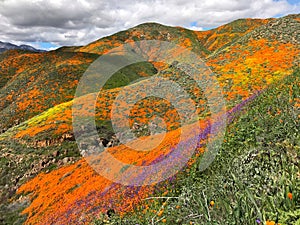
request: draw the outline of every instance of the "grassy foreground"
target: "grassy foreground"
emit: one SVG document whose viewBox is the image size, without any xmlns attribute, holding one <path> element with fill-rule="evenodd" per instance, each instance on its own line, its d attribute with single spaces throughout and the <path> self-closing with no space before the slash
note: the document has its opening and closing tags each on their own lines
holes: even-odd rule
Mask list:
<svg viewBox="0 0 300 225">
<path fill-rule="evenodd" d="M 179 174 L 175 182 L 168 187 L 169 190 L 163 193 L 158 193 L 151 198 L 147 199 L 132 212 L 121 217 L 112 213 L 108 215 L 100 215 L 93 224 L 212 224 L 263 224 L 272 225 L 276 224 L 287 225 L 300 225 L 300 168 L 299 164 L 300 152 L 300 134 L 299 129 L 300 111 L 300 73 L 299 69 L 283 80 L 275 83 L 242 110 L 233 122 L 228 126 L 224 142 L 215 160 L 209 168 L 203 172 L 199 172 L 197 163 Z"/>
</svg>

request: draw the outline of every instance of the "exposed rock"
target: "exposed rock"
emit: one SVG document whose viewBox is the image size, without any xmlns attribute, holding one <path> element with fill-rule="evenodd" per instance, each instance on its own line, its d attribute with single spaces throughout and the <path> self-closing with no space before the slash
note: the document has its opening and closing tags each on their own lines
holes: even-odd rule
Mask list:
<svg viewBox="0 0 300 225">
<path fill-rule="evenodd" d="M 62 164 L 67 164 L 70 160 L 68 157 L 64 157 L 66 158 L 63 158 L 62 162 L 64 163 Z"/>
<path fill-rule="evenodd" d="M 54 151 L 52 154 L 54 158 L 55 156 L 55 158 L 59 156 L 59 151 L 55 150 L 57 151 Z"/>
<path fill-rule="evenodd" d="M 103 138 L 99 140 L 101 141 L 101 142 L 104 147 L 107 147 L 109 143 L 109 141 L 107 139 Z"/>
</svg>

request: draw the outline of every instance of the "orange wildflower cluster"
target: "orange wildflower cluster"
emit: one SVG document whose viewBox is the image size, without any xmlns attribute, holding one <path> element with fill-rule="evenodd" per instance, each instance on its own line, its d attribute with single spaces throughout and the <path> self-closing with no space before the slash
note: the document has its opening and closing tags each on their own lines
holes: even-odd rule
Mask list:
<svg viewBox="0 0 300 225">
<path fill-rule="evenodd" d="M 49 224 L 54 223 L 68 224 L 76 222 L 86 223 L 92 220 L 95 215 L 112 207 L 118 212 L 124 213 L 132 210 L 137 203 L 155 190 L 155 186 L 145 186 L 138 188 L 126 187 L 115 184 L 97 173 L 83 159 L 72 165 L 63 167 L 46 174 L 42 173 L 19 188 L 18 193 L 29 193 L 32 203 L 22 213 L 28 213 L 27 224 L 33 224 L 42 221 Z M 257 91 L 264 89 L 271 83 L 291 73 L 292 63 L 299 55 L 300 51 L 298 47 L 291 44 L 262 39 L 258 40 L 250 40 L 245 44 L 237 44 L 228 48 L 209 58 L 207 62 L 218 75 L 218 80 L 223 88 L 225 95 L 231 106 L 249 97 Z M 156 149 L 147 152 L 135 151 L 123 145 L 107 149 L 115 158 L 122 162 L 137 165 L 149 165 L 164 156 L 170 153 L 173 147 L 179 142 L 181 131 L 178 122 L 178 115 L 171 105 L 163 100 L 143 99 L 131 109 L 130 125 L 139 124 L 148 124 L 154 116 L 162 115 L 169 131 Z M 60 73 L 66 75 L 71 81 L 63 83 L 53 82 L 52 91 L 57 91 L 60 98 L 55 98 L 51 104 L 66 102 L 53 108 L 36 118 L 30 120 L 26 127 L 22 126 L 15 133 L 15 138 L 21 138 L 29 135 L 36 136 L 41 133 L 53 134 L 58 135 L 72 131 L 72 103 L 71 98 L 73 93 L 63 93 L 69 85 L 73 87 L 78 84 L 78 79 L 69 71 L 65 69 L 66 65 L 80 66 L 81 59 L 74 55 L 70 60 L 55 60 Z M 91 117 L 95 116 L 95 120 L 110 120 L 112 105 L 120 89 L 116 88 L 111 90 L 102 90 L 98 96 L 96 107 L 96 115 L 93 115 L 94 101 L 89 101 L 90 95 L 80 97 L 91 103 L 80 112 L 82 117 Z M 142 34 L 137 27 L 127 32 L 122 32 L 117 36 L 111 36 L 76 50 L 93 53 L 102 54 L 124 42 L 128 36 L 135 37 L 127 41 L 151 37 L 151 28 Z M 212 51 L 227 43 L 232 39 L 248 32 L 247 30 L 233 32 L 234 27 L 225 25 L 224 27 L 202 33 L 192 32 L 193 37 L 205 37 L 207 42 L 207 49 Z M 187 92 L 193 95 L 194 100 L 199 103 L 196 113 L 202 118 L 199 123 L 201 128 L 207 127 L 210 122 L 209 113 L 205 114 L 206 102 L 200 89 L 191 83 Z M 24 96 L 20 95 L 16 102 L 21 111 L 30 106 L 37 95 L 42 95 L 46 92 L 40 88 L 34 88 Z M 194 50 L 193 42 L 186 36 L 176 39 L 184 46 Z M 254 22 L 249 20 L 241 21 L 252 29 L 267 22 L 267 20 L 258 20 Z M 161 40 L 171 38 L 167 30 L 157 32 Z M 167 68 L 165 64 L 155 62 L 154 65 L 158 70 Z M 46 99 L 35 105 L 38 112 L 46 103 Z M 199 156 L 204 152 L 204 148 L 199 147 L 195 156 Z M 14 101 L 13 97 L 11 92 L 7 97 L 6 102 Z M 165 74 L 166 77 L 180 77 L 180 74 L 171 74 Z M 192 158 L 188 163 L 189 167 L 196 160 Z M 225 28 L 232 34 L 222 34 Z M 35 82 L 35 78 L 29 77 L 29 82 Z M 216 204 L 212 200 L 210 204 L 212 208 Z M 157 215 L 162 216 L 164 211 L 159 211 Z M 23 73 L 25 69 L 20 69 L 17 73 Z M 300 102 L 296 98 L 295 107 Z M 213 92 L 209 98 L 215 97 Z M 183 27 L 180 32 L 185 34 Z M 292 193 L 287 198 L 292 199 Z M 78 219 L 78 214 L 84 215 Z M 272 220 L 266 223 L 274 224 Z M 29 101 L 22 101 L 25 97 Z M 89 58 L 86 62 L 92 62 Z M 188 124 L 192 127 L 195 124 Z"/>
<path fill-rule="evenodd" d="M 238 38 L 250 32 L 256 28 L 260 26 L 269 22 L 269 20 L 263 19 L 239 19 L 241 20 L 234 21 L 228 24 L 218 27 L 218 28 L 206 31 L 197 31 L 195 32 L 201 44 L 207 49 L 212 52 L 220 48 Z"/>
<path fill-rule="evenodd" d="M 7 53 L 7 56 L 0 60 L 1 76 L 0 80 L 5 79 L 3 90 L 0 96 L 0 109 L 3 113 L 5 120 L 1 120 L 0 124 L 6 128 L 21 122 L 23 122 L 61 103 L 72 100 L 75 88 L 81 75 L 84 71 L 84 67 L 86 67 L 95 59 L 94 55 L 82 53 L 60 52 L 34 53 L 21 53 L 12 51 Z"/>
<path fill-rule="evenodd" d="M 235 45 L 224 51 L 216 57 L 208 60 L 208 64 L 213 68 L 214 72 L 221 75 L 218 79 L 225 92 L 228 101 L 233 101 L 240 98 L 245 99 L 257 91 L 266 88 L 269 84 L 286 76 L 292 73 L 293 62 L 296 60 L 300 53 L 300 49 L 291 44 L 287 43 L 286 44 L 275 41 L 271 42 L 265 39 L 261 39 L 257 40 L 250 40 L 248 45 Z"/>
<path fill-rule="evenodd" d="M 18 193 L 28 193 L 32 201 L 29 207 L 22 212 L 29 215 L 26 224 L 38 223 L 38 221 L 42 221 L 47 224 L 58 222 L 65 224 L 71 223 L 78 220 L 78 212 L 82 215 L 93 210 L 95 214 L 102 212 L 112 207 L 118 212 L 123 213 L 133 210 L 133 206 L 139 202 L 141 198 L 145 198 L 155 190 L 155 186 L 131 187 L 127 187 L 115 184 L 95 172 L 84 159 L 72 165 L 63 167 L 46 174 L 42 173 L 19 188 Z M 158 158 L 169 153 L 172 147 L 174 147 L 181 133 L 179 129 L 168 133 L 162 143 L 155 149 L 149 152 L 135 152 L 123 145 L 108 149 L 109 152 L 117 159 L 125 163 L 140 165 L 148 165 Z M 94 218 L 84 218 L 85 221 L 89 221 Z"/>
</svg>

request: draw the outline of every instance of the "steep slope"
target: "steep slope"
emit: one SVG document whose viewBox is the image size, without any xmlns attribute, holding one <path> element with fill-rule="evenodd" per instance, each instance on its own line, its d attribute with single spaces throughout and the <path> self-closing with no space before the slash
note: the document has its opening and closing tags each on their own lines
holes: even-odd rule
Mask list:
<svg viewBox="0 0 300 225">
<path fill-rule="evenodd" d="M 179 27 L 170 27 L 155 23 L 146 23 L 137 26 L 128 30 L 119 32 L 113 35 L 103 38 L 92 43 L 86 46 L 80 48 L 75 51 L 86 52 L 101 54 L 105 53 L 112 48 L 117 47 L 126 42 L 136 41 L 143 40 L 155 40 L 168 41 L 173 42 L 181 46 L 191 49 L 201 56 L 205 56 L 209 54 L 209 51 L 202 46 L 199 41 L 195 32 L 190 30 Z"/>
<path fill-rule="evenodd" d="M 80 160 L 75 165 L 67 166 L 49 173 L 50 174 L 41 174 L 20 188 L 19 191 L 33 193 L 30 197 L 33 201 L 31 205 L 23 212 L 30 214 L 27 223 L 37 223 L 41 220 L 45 221 L 47 224 L 56 223 L 62 224 L 67 223 L 90 222 L 100 212 L 105 213 L 112 208 L 117 212 L 121 214 L 133 210 L 135 205 L 139 203 L 157 190 L 161 193 L 167 190 L 161 187 L 169 186 L 168 181 L 160 186 L 128 187 L 115 184 L 94 172 L 88 165 L 85 160 Z M 139 165 L 144 165 L 145 162 L 149 163 L 155 161 L 163 156 L 167 156 L 169 151 L 175 146 L 180 132 L 176 130 L 168 133 L 163 145 L 148 153 L 137 154 L 124 146 L 113 147 L 107 150 L 115 157 L 127 163 Z M 299 82 L 299 73 L 295 73 L 294 75 L 289 77 L 288 82 L 278 87 L 274 86 L 272 90 L 266 93 L 277 91 L 272 94 L 272 104 L 263 105 L 264 109 L 274 106 L 274 102 L 279 100 L 275 98 L 280 93 L 286 93 L 281 98 L 285 100 L 280 107 L 284 107 L 288 101 L 292 106 L 294 111 L 289 113 L 297 115 L 299 106 L 298 89 L 293 87 L 293 82 Z M 270 115 L 267 119 L 281 124 L 281 129 L 283 129 L 284 121 L 288 121 L 291 130 L 294 124 L 292 120 L 299 121 L 298 117 L 291 118 L 281 114 L 283 109 L 274 107 Z M 234 133 L 244 131 L 244 128 L 240 131 L 231 127 L 225 143 L 229 143 L 227 148 L 232 148 L 233 141 L 240 138 L 246 142 L 250 142 L 250 140 L 240 136 L 235 137 Z M 132 224 L 133 219 L 120 223 L 122 224 Z M 244 109 L 241 106 L 236 106 L 237 112 Z M 197 157 L 203 152 L 203 148 L 199 148 Z M 259 117 L 250 110 L 249 115 Z M 244 150 L 244 145 L 239 142 L 240 148 Z M 284 138 L 283 134 L 280 135 L 280 141 Z M 269 127 L 272 131 L 276 132 L 275 128 Z M 252 125 L 257 128 L 259 132 L 259 125 Z M 255 136 L 251 136 L 251 141 L 254 141 Z M 78 214 L 88 216 L 77 217 Z M 148 219 L 152 218 L 144 218 L 143 223 Z M 295 141 L 298 137 L 291 137 Z M 170 189 L 166 193 L 173 193 Z M 152 217 L 156 215 L 149 212 Z M 220 154 L 226 154 L 226 150 Z M 289 162 L 295 164 L 294 160 Z M 70 215 L 67 217 L 63 216 L 66 214 Z M 248 109 L 254 106 L 249 105 Z M 286 109 L 285 114 L 290 110 Z M 189 165 L 195 162 L 192 160 Z M 264 94 L 264 98 L 269 95 Z M 251 120 L 252 116 L 246 120 Z M 256 123 L 261 125 L 258 120 Z M 273 113 L 276 114 L 273 119 Z M 263 133 L 260 135 L 269 135 Z M 57 191 L 58 186 L 60 191 Z M 297 135 L 297 132 L 293 134 Z M 62 202 L 64 203 L 62 208 Z"/>
<path fill-rule="evenodd" d="M 97 56 L 91 54 L 77 53 L 64 53 L 56 54 L 55 52 L 39 53 L 19 53 L 14 51 L 5 53 L 7 57 L 3 57 L 0 63 L 2 84 L 1 83 L 0 96 L 1 101 L 0 106 L 1 115 L 0 122 L 0 130 L 5 130 L 12 126 L 28 119 L 58 104 L 72 99 L 75 88 L 79 78 L 88 66 Z"/>
<path fill-rule="evenodd" d="M 197 163 L 191 169 L 185 170 L 175 184 L 168 185 L 168 189 L 152 195 L 149 199 L 144 199 L 134 211 L 122 216 L 116 215 L 108 218 L 102 214 L 94 223 L 103 224 L 107 219 L 110 223 L 121 224 L 151 224 L 153 220 L 167 224 L 274 224 L 290 225 L 299 224 L 300 184 L 299 174 L 300 146 L 299 126 L 295 126 L 300 123 L 300 85 L 300 70 L 278 82 L 273 83 L 261 95 L 256 97 L 251 103 L 247 105 L 228 127 L 224 142 L 216 159 L 206 171 L 198 172 Z"/>
<path fill-rule="evenodd" d="M 10 52 L 6 52 L 0 59 L 1 76 L 0 97 L 1 98 L 0 109 L 2 116 L 0 119 L 0 130 L 4 131 L 11 127 L 20 123 L 56 105 L 69 101 L 73 99 L 76 87 L 80 78 L 88 67 L 98 56 L 96 54 L 53 51 L 45 53 L 29 53 L 14 51 Z M 114 75 L 107 83 L 105 88 L 112 88 L 126 85 L 136 79 L 156 73 L 155 68 L 150 64 L 145 63 L 141 64 L 137 64 L 121 71 Z"/>
<path fill-rule="evenodd" d="M 275 19 L 239 19 L 230 23 L 211 30 L 205 31 L 196 32 L 198 39 L 203 46 L 212 53 L 218 50 L 218 51 L 234 42 L 241 37 L 259 27 Z"/>
<path fill-rule="evenodd" d="M 112 48 L 118 46 L 126 41 L 130 41 L 156 38 L 156 39 L 174 42 L 189 48 L 205 57 L 212 51 L 222 48 L 252 30 L 256 27 L 267 22 L 267 20 L 239 20 L 210 31 L 200 32 L 196 32 L 181 28 L 174 28 L 156 24 L 143 24 L 136 27 L 99 40 L 86 46 L 73 48 L 61 49 L 44 54 L 27 54 L 23 53 L 19 57 L 17 52 L 7 53 L 0 58 L 5 59 L 0 62 L 3 75 L 1 77 L 1 91 L 0 95 L 2 100 L 0 109 L 5 116 L 11 119 L 2 121 L 0 130 L 5 130 L 10 127 L 24 121 L 41 112 L 58 104 L 72 99 L 72 94 L 79 78 L 90 63 L 97 57 L 96 55 L 67 53 L 71 51 L 77 51 L 102 54 Z M 123 86 L 130 82 L 125 75 L 118 75 L 117 79 L 122 82 L 117 86 Z M 46 99 L 39 102 L 35 101 L 34 96 L 38 93 L 45 95 Z M 64 79 L 56 78 L 56 74 L 65 74 L 71 78 L 64 77 Z M 64 60 L 69 61 L 64 65 L 54 65 Z M 49 82 L 52 86 L 51 91 L 49 86 L 39 86 Z M 55 96 L 48 96 L 53 90 L 57 90 Z M 145 70 L 143 74 L 151 73 L 151 71 Z M 25 109 L 32 104 L 32 110 Z M 39 68 L 32 68 L 33 66 L 39 64 Z M 57 79 L 57 84 L 54 88 L 55 79 Z M 10 79 L 11 81 L 4 88 L 4 86 Z M 160 65 L 154 64 L 158 70 Z M 44 72 L 47 77 L 41 77 Z M 16 69 L 16 65 L 23 69 Z M 213 42 L 218 42 L 218 44 L 213 44 Z M 215 72 L 220 72 L 217 68 Z M 212 49 L 211 45 L 215 45 Z M 61 71 L 62 67 L 65 71 Z M 31 78 L 34 82 L 30 81 Z M 140 67 L 139 70 L 144 67 Z M 46 98 L 50 97 L 50 100 Z"/>
<path fill-rule="evenodd" d="M 113 48 L 118 46 L 125 42 L 144 40 L 153 40 L 151 39 L 166 41 L 171 41 L 179 45 L 190 49 L 202 56 L 205 57 L 217 50 L 235 41 L 240 37 L 248 33 L 254 29 L 269 22 L 271 19 L 267 20 L 253 19 L 240 19 L 214 29 L 206 31 L 194 31 L 179 27 L 170 27 L 155 23 L 150 23 L 142 24 L 128 30 L 120 32 L 102 39 L 96 41 L 86 46 L 80 47 L 74 50 L 75 51 L 88 52 L 102 54 Z"/>
<path fill-rule="evenodd" d="M 264 25 L 259 27 L 248 33 L 227 47 L 216 52 L 208 57 L 207 62 L 213 69 L 214 72 L 219 76 L 219 80 L 225 90 L 231 90 L 231 94 L 227 95 L 227 100 L 229 101 L 237 97 L 246 98 L 262 87 L 282 78 L 292 73 L 293 69 L 299 67 L 299 58 L 300 50 L 299 46 L 300 24 L 295 18 L 300 18 L 299 14 L 273 20 Z"/>
<path fill-rule="evenodd" d="M 72 107 L 73 101 L 69 101 L 58 105 L 44 112 L 21 124 L 10 129 L 1 135 L 0 138 L 16 138 L 20 140 L 27 140 L 28 144 L 38 145 L 51 137 L 60 139 L 65 134 L 73 134 L 72 121 Z M 167 130 L 172 130 L 178 128 L 179 120 L 176 110 L 165 100 L 154 98 L 145 98 L 137 103 L 131 110 L 132 119 L 130 119 L 130 125 L 137 124 L 141 127 L 147 127 L 149 122 L 156 116 L 159 116 L 163 118 L 167 126 Z M 167 78 L 177 82 L 178 84 L 186 86 L 186 90 L 192 97 L 192 98 L 196 103 L 197 113 L 204 118 L 207 111 L 207 100 L 203 93 L 191 79 L 188 79 L 188 76 L 182 72 L 178 71 L 177 66 L 172 66 L 172 67 L 162 71 L 158 74 L 155 75 L 156 77 Z M 114 88 L 112 89 L 103 89 L 98 95 L 96 106 L 96 121 L 99 126 L 99 130 L 100 134 L 105 133 L 105 128 L 102 124 L 111 121 L 111 108 L 121 88 Z M 89 117 L 94 116 L 89 113 L 94 106 L 93 104 L 86 106 L 85 111 L 86 116 Z M 126 87 L 131 87 L 137 85 L 142 85 L 147 81 L 147 77 L 143 77 L 145 78 Z M 147 128 L 138 130 L 144 135 L 147 133 Z M 133 68 L 130 65 L 128 69 Z M 87 100 L 90 97 L 86 96 Z"/>
<path fill-rule="evenodd" d="M 299 31 L 300 15 L 292 15 L 283 18 L 263 20 L 238 20 L 211 31 L 197 32 L 177 27 L 168 27 L 153 23 L 140 25 L 136 27 L 96 41 L 86 46 L 61 48 L 55 51 L 44 53 L 31 53 L 20 51 L 8 51 L 0 55 L 0 65 L 1 71 L 0 88 L 0 127 L 2 131 L 0 137 L 1 153 L 0 162 L 4 169 L 1 169 L 1 199 L 6 205 L 0 207 L 0 213 L 11 212 L 9 216 L 0 217 L 0 222 L 11 220 L 15 221 L 16 213 L 26 207 L 24 213 L 28 213 L 27 223 L 39 224 L 39 221 L 65 224 L 91 221 L 93 216 L 112 207 L 120 214 L 131 209 L 151 192 L 162 190 L 160 186 L 143 187 L 139 189 L 122 187 L 96 174 L 80 156 L 73 137 L 71 112 L 73 95 L 79 79 L 90 64 L 100 55 L 117 46 L 131 41 L 156 39 L 175 42 L 201 55 L 216 74 L 226 97 L 228 110 L 238 108 L 254 96 L 254 94 L 267 88 L 270 84 L 277 82 L 292 73 L 293 69 L 299 66 Z M 143 63 L 124 68 L 115 74 L 98 96 L 96 120 L 98 132 L 102 137 L 109 139 L 114 135 L 110 121 L 110 113 L 112 102 L 122 86 L 131 85 L 137 80 L 140 85 L 151 76 L 164 76 L 187 86 L 187 91 L 193 95 L 193 99 L 199 104 L 198 110 L 201 128 L 209 127 L 208 112 L 206 101 L 201 92 L 182 73 L 176 73 L 174 65 L 169 66 L 149 63 Z M 139 165 L 154 162 L 167 155 L 176 144 L 179 134 L 176 111 L 166 102 L 154 98 L 144 100 L 136 105 L 132 113 L 135 117 L 130 122 L 131 126 L 135 123 L 145 125 L 156 115 L 164 115 L 169 129 L 165 142 L 154 151 L 148 154 L 135 152 L 121 145 L 108 150 L 122 161 Z M 41 171 L 45 171 L 20 188 L 18 192 L 32 193 L 27 196 L 15 194 L 16 189 Z M 149 135 L 148 127 L 136 134 L 142 137 Z M 95 116 L 89 114 L 90 109 L 86 109 L 86 117 Z M 7 204 L 13 198 L 13 204 Z M 199 147 L 199 153 L 204 150 Z M 83 216 L 78 218 L 78 212 Z M 16 211 L 11 209 L 16 206 Z M 121 196 L 127 196 L 124 200 Z M 297 101 L 294 96 L 293 101 Z"/>
<path fill-rule="evenodd" d="M 238 39 L 229 46 L 213 54 L 207 58 L 207 63 L 218 76 L 218 80 L 223 89 L 229 109 L 255 93 L 265 88 L 274 81 L 279 80 L 291 73 L 298 63 L 300 50 L 298 42 L 295 42 L 295 36 L 299 35 L 300 23 L 294 19 L 300 17 L 296 15 L 283 18 L 270 20 L 269 22 L 258 20 L 264 24 L 266 24 L 251 31 L 244 36 Z M 41 141 L 46 140 L 49 133 L 54 137 L 60 137 L 67 133 L 72 133 L 71 118 L 71 102 L 69 102 L 53 109 L 41 115 L 42 119 L 36 118 L 33 120 L 38 122 L 29 121 L 11 130 L 6 135 L 11 136 L 13 132 L 15 137 L 20 138 L 31 133 L 34 138 Z M 98 108 L 101 109 L 97 117 L 102 121 L 109 121 L 110 107 L 119 89 L 108 91 L 99 97 Z M 247 20 L 241 20 L 222 27 L 222 30 L 231 30 L 233 25 L 243 23 L 258 24 L 256 20 L 252 23 Z M 160 71 L 164 76 L 171 77 L 175 76 L 171 68 Z M 130 74 L 133 69 L 130 67 L 123 71 L 126 74 Z M 50 121 L 60 121 L 58 126 Z M 144 72 L 148 73 L 152 71 L 149 65 L 149 70 Z M 86 47 L 88 48 L 95 45 L 91 44 Z M 270 32 L 274 33 L 271 38 Z M 154 25 L 150 23 L 150 28 Z M 114 79 L 112 83 L 117 83 Z M 116 34 L 114 38 L 119 37 Z M 139 71 L 142 67 L 137 68 Z M 204 99 L 201 104 L 205 103 Z M 182 73 L 179 77 L 183 77 Z M 121 80 L 119 76 L 117 80 Z M 154 70 L 152 75 L 156 72 Z M 289 34 L 292 30 L 293 33 Z"/>
</svg>

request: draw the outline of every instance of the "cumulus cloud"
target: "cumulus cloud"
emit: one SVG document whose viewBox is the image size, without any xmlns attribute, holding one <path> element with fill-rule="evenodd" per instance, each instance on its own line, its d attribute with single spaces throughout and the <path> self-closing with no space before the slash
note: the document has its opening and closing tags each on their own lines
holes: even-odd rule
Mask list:
<svg viewBox="0 0 300 225">
<path fill-rule="evenodd" d="M 195 0 L 191 2 L 184 0 L 125 0 L 121 1 L 113 0 L 108 1 L 100 0 L 0 0 L 0 40 L 16 43 L 49 42 L 56 46 L 71 45 L 83 45 L 100 38 L 118 31 L 126 29 L 144 22 L 157 22 L 168 25 L 181 26 L 191 29 L 200 30 L 209 27 L 215 27 L 239 18 L 265 18 L 299 12 L 300 4 L 289 4 L 287 0 Z"/>
</svg>

